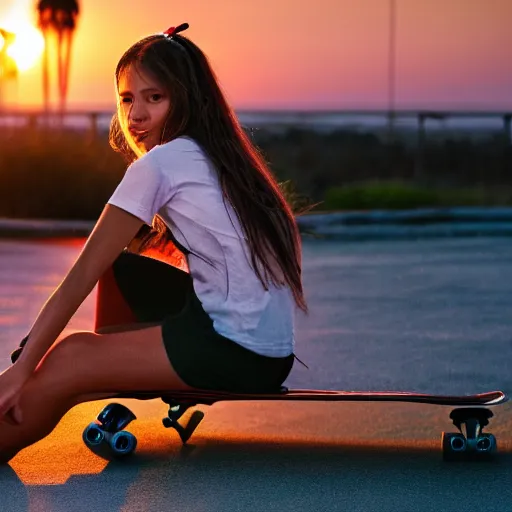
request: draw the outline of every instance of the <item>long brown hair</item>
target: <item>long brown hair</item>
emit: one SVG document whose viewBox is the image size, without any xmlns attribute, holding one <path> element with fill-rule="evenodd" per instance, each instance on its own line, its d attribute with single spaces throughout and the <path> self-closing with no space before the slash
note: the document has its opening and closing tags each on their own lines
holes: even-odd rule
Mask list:
<svg viewBox="0 0 512 512">
<path fill-rule="evenodd" d="M 114 73 L 117 85 L 124 70 L 133 65 L 138 66 L 159 82 L 171 99 L 171 106 L 161 138 L 163 144 L 183 135 L 195 140 L 211 159 L 216 169 L 225 200 L 229 201 L 237 215 L 250 249 L 252 267 L 266 290 L 270 281 L 277 286 L 289 285 L 298 308 L 307 311 L 301 276 L 301 239 L 293 212 L 263 157 L 242 128 L 233 110 L 228 104 L 205 54 L 189 39 L 181 35 L 154 34 L 138 41 L 123 54 Z M 128 144 L 116 113 L 111 123 L 110 142 L 113 148 L 123 154 L 129 162 L 137 158 Z M 155 231 L 160 231 L 160 239 L 167 229 L 162 222 L 157 221 L 150 236 L 155 242 Z"/>
</svg>

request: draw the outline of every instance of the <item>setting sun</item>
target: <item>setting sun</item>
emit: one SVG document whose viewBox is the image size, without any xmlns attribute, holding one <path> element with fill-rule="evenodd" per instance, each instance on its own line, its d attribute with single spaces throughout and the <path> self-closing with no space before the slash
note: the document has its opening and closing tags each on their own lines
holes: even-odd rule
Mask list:
<svg viewBox="0 0 512 512">
<path fill-rule="evenodd" d="M 5 54 L 13 61 L 17 69 L 22 72 L 27 70 L 35 65 L 39 59 L 44 49 L 44 39 L 40 31 L 34 25 L 32 12 L 33 6 L 32 0 L 16 0 L 0 17 L 0 28 L 6 31 L 13 37 L 8 40 L 4 41 L 0 37 L 0 48 L 4 47 Z"/>
<path fill-rule="evenodd" d="M 44 48 L 44 40 L 40 32 L 30 25 L 25 25 L 18 27 L 15 33 L 16 38 L 12 44 L 7 50 L 7 54 L 14 60 L 19 70 L 24 71 L 33 66 L 39 58 Z"/>
</svg>

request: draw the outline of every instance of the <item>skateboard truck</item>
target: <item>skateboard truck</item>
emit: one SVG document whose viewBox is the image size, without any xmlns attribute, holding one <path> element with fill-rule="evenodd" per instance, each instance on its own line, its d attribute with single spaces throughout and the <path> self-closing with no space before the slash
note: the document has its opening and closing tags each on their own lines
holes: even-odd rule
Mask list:
<svg viewBox="0 0 512 512">
<path fill-rule="evenodd" d="M 189 408 L 198 404 L 192 402 L 186 403 L 181 402 L 170 399 L 170 400 L 167 399 L 163 401 L 169 405 L 168 415 L 162 419 L 163 426 L 166 428 L 172 428 L 178 432 L 183 444 L 186 444 L 204 417 L 204 412 L 195 410 L 184 427 L 178 421 Z"/>
<path fill-rule="evenodd" d="M 168 415 L 161 420 L 165 428 L 172 428 L 177 431 L 183 443 L 186 444 L 204 417 L 204 412 L 200 411 L 194 411 L 187 422 L 184 426 L 178 421 L 189 408 L 195 406 L 199 403 L 203 405 L 211 405 L 220 399 L 218 398 L 204 398 L 199 401 L 192 399 L 177 399 L 163 395 L 161 398 L 163 402 L 169 405 Z M 276 394 L 284 395 L 289 391 L 287 387 L 281 386 Z"/>
<path fill-rule="evenodd" d="M 493 414 L 489 409 L 483 408 L 459 408 L 454 410 L 450 413 L 450 417 L 460 433 L 442 433 L 442 442 L 443 456 L 445 460 L 454 460 L 461 457 L 474 456 L 483 457 L 492 455 L 496 452 L 497 444 L 493 434 L 483 433 L 483 429 L 488 423 Z"/>
</svg>

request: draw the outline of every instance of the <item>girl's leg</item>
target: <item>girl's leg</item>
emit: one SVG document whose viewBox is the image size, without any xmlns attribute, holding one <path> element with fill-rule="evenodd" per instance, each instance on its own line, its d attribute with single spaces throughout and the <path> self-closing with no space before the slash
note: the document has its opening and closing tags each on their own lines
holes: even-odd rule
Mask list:
<svg viewBox="0 0 512 512">
<path fill-rule="evenodd" d="M 161 324 L 143 323 L 133 323 L 135 324 L 119 325 L 115 325 L 98 328 L 94 329 L 96 334 L 105 334 L 122 333 L 124 332 L 145 329 L 149 327 L 160 325 Z M 107 399 L 113 397 L 115 397 L 116 393 L 101 393 L 97 394 L 88 394 L 78 397 L 78 403 Z"/>
<path fill-rule="evenodd" d="M 181 389 L 188 387 L 179 378 L 170 365 L 162 342 L 160 322 L 165 316 L 180 311 L 191 288 L 191 280 L 189 274 L 160 261 L 124 251 L 99 281 L 97 292 L 95 333 L 74 333 L 54 345 L 22 392 L 21 403 L 24 414 L 24 422 L 19 427 L 0 422 L 0 462 L 7 462 L 21 449 L 48 435 L 64 414 L 75 405 L 84 402 L 109 398 L 117 391 L 168 389 Z M 159 363 L 161 373 L 156 373 Z M 152 359 L 158 356 L 158 364 Z M 130 340 L 135 343 L 131 349 Z"/>
<path fill-rule="evenodd" d="M 111 334 L 97 334 L 89 332 L 79 332 L 71 334 L 58 342 L 52 347 L 21 392 L 20 403 L 23 415 L 23 423 L 15 426 L 4 422 L 0 422 L 0 463 L 6 463 L 20 450 L 48 435 L 68 410 L 81 402 L 108 397 L 110 392 L 125 391 L 146 391 L 184 389 L 189 389 L 172 367 L 164 347 L 160 326 L 137 330 Z"/>
</svg>

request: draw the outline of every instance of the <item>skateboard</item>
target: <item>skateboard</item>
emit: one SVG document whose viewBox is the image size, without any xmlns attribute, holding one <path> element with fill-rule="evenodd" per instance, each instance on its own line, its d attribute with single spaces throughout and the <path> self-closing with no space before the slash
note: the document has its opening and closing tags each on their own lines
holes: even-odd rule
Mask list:
<svg viewBox="0 0 512 512">
<path fill-rule="evenodd" d="M 371 392 L 292 389 L 282 387 L 275 393 L 236 393 L 219 391 L 201 390 L 146 392 L 125 392 L 113 394 L 111 398 L 147 400 L 160 398 L 169 407 L 167 415 L 162 421 L 165 428 L 174 428 L 185 445 L 204 417 L 204 412 L 195 410 L 184 425 L 179 421 L 186 411 L 197 405 L 212 405 L 217 402 L 228 401 L 350 401 L 375 402 L 384 401 L 421 403 L 456 407 L 449 415 L 458 432 L 452 433 L 442 432 L 441 446 L 444 460 L 454 460 L 472 458 L 489 458 L 497 452 L 496 438 L 491 433 L 483 433 L 483 429 L 488 423 L 493 414 L 487 407 L 505 403 L 509 399 L 501 390 L 471 395 L 437 395 L 408 392 Z M 136 436 L 124 429 L 137 417 L 125 406 L 118 403 L 110 403 L 100 412 L 95 421 L 89 424 L 83 432 L 82 439 L 92 451 L 102 456 L 124 457 L 134 452 L 137 444 Z"/>
</svg>

